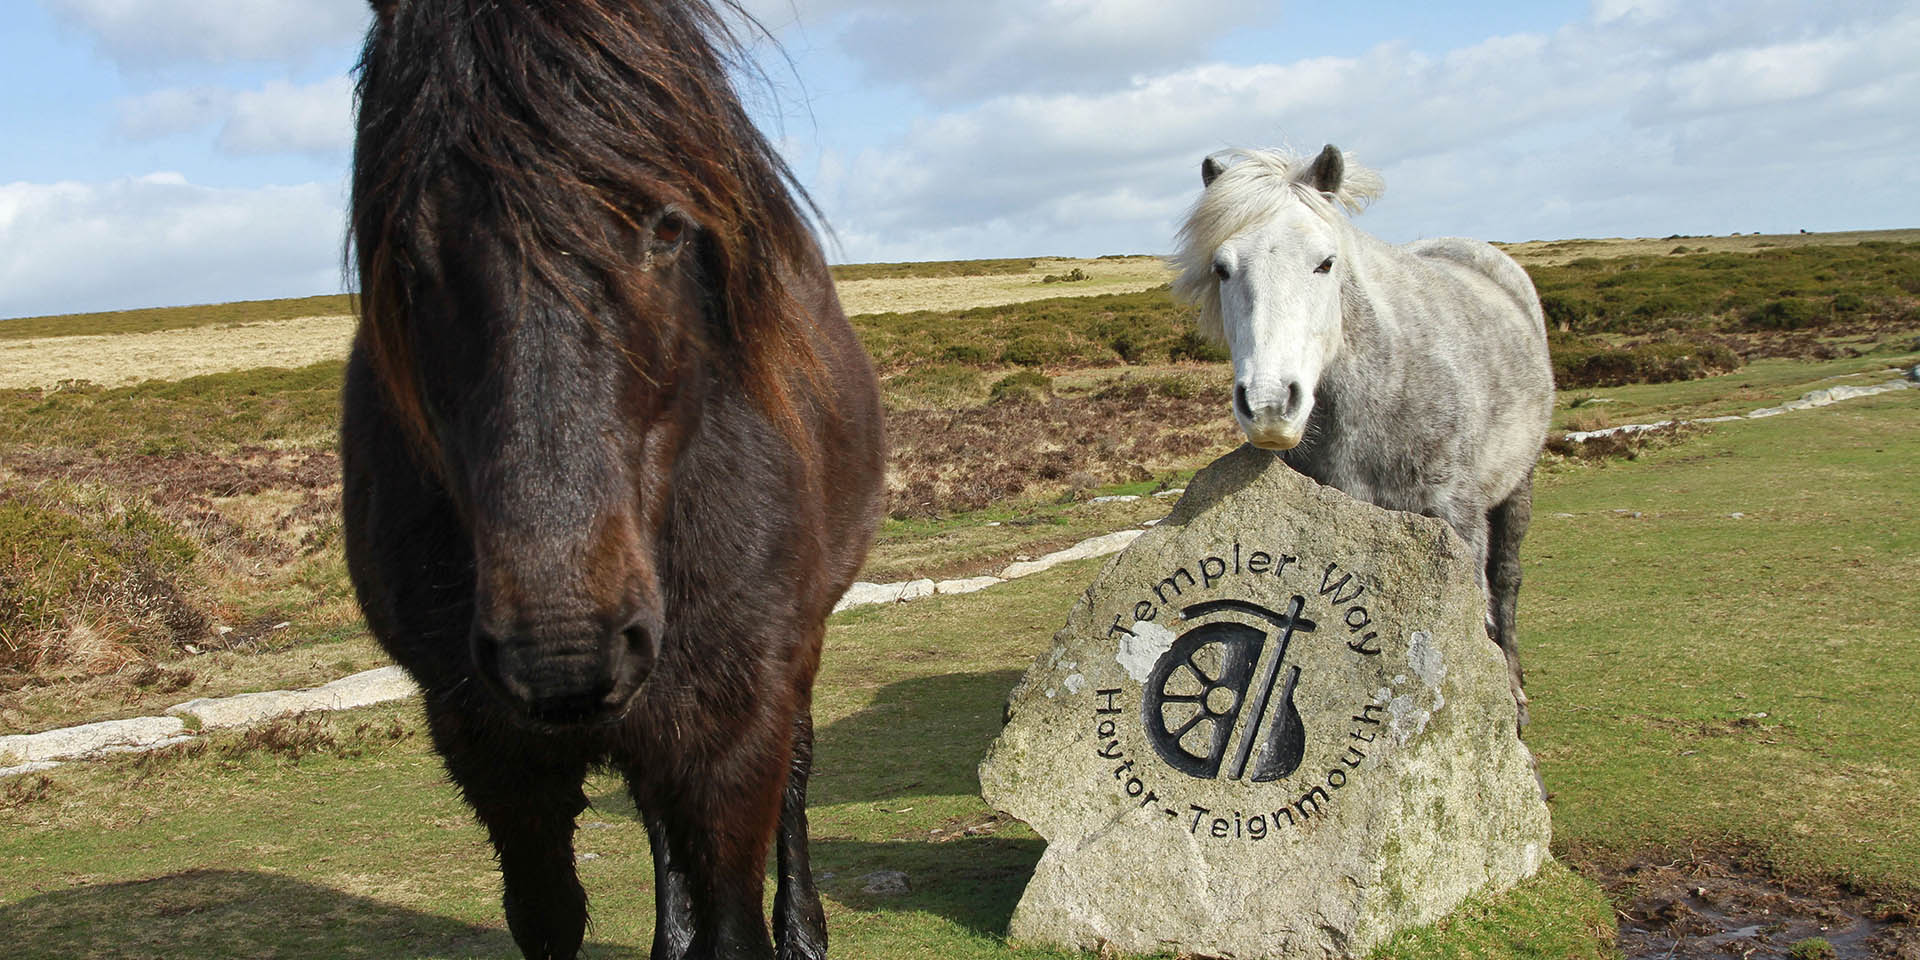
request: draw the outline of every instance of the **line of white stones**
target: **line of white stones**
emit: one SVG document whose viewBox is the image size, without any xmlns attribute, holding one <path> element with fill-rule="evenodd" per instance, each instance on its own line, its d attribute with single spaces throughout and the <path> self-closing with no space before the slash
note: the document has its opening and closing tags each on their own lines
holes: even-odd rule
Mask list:
<svg viewBox="0 0 1920 960">
<path fill-rule="evenodd" d="M 1713 423 L 1764 418 L 1801 410 L 1827 406 L 1837 402 L 1899 390 L 1920 388 L 1920 384 L 1913 381 L 1920 365 L 1907 373 L 1908 379 L 1901 379 L 1871 386 L 1852 386 L 1844 385 L 1807 392 L 1800 398 L 1776 406 L 1757 409 L 1747 414 L 1687 420 L 1667 420 L 1654 423 L 1625 425 L 1590 431 L 1570 432 L 1565 435 L 1565 439 L 1572 442 L 1582 442 L 1618 434 L 1643 432 L 1676 425 Z"/>
<path fill-rule="evenodd" d="M 192 740 L 197 731 L 244 726 L 273 717 L 301 712 L 344 710 L 406 698 L 417 694 L 418 688 L 399 666 L 389 666 L 354 674 L 314 688 L 242 694 L 228 697 L 194 699 L 168 708 L 163 716 L 104 721 L 31 734 L 0 736 L 0 764 L 0 778 L 49 769 L 67 761 L 116 753 L 148 751 Z"/>
<path fill-rule="evenodd" d="M 167 709 L 164 716 L 104 721 L 31 734 L 0 736 L 0 778 L 50 769 L 65 762 L 127 752 L 144 752 L 192 740 L 198 731 L 239 727 L 286 715 L 310 711 L 339 711 L 413 697 L 419 690 L 400 666 L 389 666 L 357 673 L 314 688 L 190 700 Z M 1083 540 L 1070 547 L 1034 559 L 1010 563 L 994 576 L 938 581 L 924 579 L 891 583 L 855 583 L 835 606 L 835 612 L 859 606 L 909 601 L 930 595 L 970 593 L 1049 569 L 1059 564 L 1118 552 L 1145 530 L 1129 529 Z M 1122 502 L 1140 499 L 1134 496 L 1099 497 L 1093 502 Z M 1184 490 L 1168 490 L 1154 497 L 1178 496 Z"/>
</svg>

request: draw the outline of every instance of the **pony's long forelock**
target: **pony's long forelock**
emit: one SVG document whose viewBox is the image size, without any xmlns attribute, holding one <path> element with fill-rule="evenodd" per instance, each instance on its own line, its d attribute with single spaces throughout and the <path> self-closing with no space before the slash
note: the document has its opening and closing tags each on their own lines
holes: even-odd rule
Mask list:
<svg viewBox="0 0 1920 960">
<path fill-rule="evenodd" d="M 1169 259 L 1177 274 L 1172 285 L 1176 298 L 1198 307 L 1197 331 L 1218 343 L 1225 340 L 1218 285 L 1213 272 L 1213 258 L 1218 248 L 1234 236 L 1268 219 L 1284 202 L 1299 201 L 1330 223 L 1340 224 L 1344 214 L 1359 214 L 1384 192 L 1384 181 L 1375 170 L 1361 166 L 1345 153 L 1343 181 L 1331 196 L 1318 190 L 1310 182 L 1313 159 L 1282 149 L 1236 149 L 1217 154 L 1227 165 L 1202 192 L 1176 237 L 1177 252 Z"/>
<path fill-rule="evenodd" d="M 816 255 L 806 215 L 817 212 L 787 166 L 737 103 L 727 72 L 745 57 L 735 26 L 753 21 L 731 0 L 601 0 L 577 0 L 564 4 L 501 4 L 487 0 L 414 0 L 372 30 L 360 63 L 358 122 L 351 207 L 353 256 L 361 283 L 362 331 L 374 369 L 396 413 L 418 443 L 432 450 L 404 326 L 418 269 L 406 238 L 436 179 L 450 168 L 479 172 L 486 181 L 506 246 L 518 254 L 517 286 L 573 301 L 583 269 L 598 279 L 610 301 L 627 307 L 644 300 L 651 277 L 607 228 L 610 219 L 634 223 L 624 205 L 673 203 L 691 213 L 710 246 L 719 333 L 738 356 L 743 384 L 769 416 L 791 430 L 799 425 L 791 376 L 818 377 L 819 360 L 781 270 Z"/>
</svg>

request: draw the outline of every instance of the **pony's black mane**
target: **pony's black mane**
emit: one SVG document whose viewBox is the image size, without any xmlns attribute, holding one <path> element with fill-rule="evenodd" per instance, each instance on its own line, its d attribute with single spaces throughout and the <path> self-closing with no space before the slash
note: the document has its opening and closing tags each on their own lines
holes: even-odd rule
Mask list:
<svg viewBox="0 0 1920 960">
<path fill-rule="evenodd" d="M 721 339 L 739 355 L 742 382 L 778 420 L 791 416 L 785 376 L 771 360 L 810 357 L 807 338 L 779 274 L 781 265 L 814 255 L 806 214 L 814 209 L 785 163 L 738 105 L 727 69 L 745 56 L 728 18 L 753 22 L 737 5 L 661 0 L 407 0 L 382 4 L 357 68 L 359 115 L 351 197 L 352 243 L 370 355 L 400 417 L 416 427 L 423 423 L 405 324 L 429 250 L 416 249 L 422 230 L 487 229 L 520 274 L 507 281 L 523 295 L 572 303 L 607 302 L 630 309 L 644 300 L 645 276 L 631 239 L 648 212 L 675 204 L 700 228 Z M 434 188 L 452 178 L 481 187 L 479 224 L 424 224 Z"/>
</svg>

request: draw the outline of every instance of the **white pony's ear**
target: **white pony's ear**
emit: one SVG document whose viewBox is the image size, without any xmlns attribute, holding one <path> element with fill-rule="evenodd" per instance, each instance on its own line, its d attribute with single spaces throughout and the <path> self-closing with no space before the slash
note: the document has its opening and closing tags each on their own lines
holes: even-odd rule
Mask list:
<svg viewBox="0 0 1920 960">
<path fill-rule="evenodd" d="M 1318 191 L 1331 196 L 1338 193 L 1342 184 L 1345 170 L 1344 158 L 1340 150 L 1332 144 L 1327 144 L 1313 162 L 1305 178 L 1308 184 Z"/>
<path fill-rule="evenodd" d="M 1210 155 L 1202 159 L 1201 172 L 1203 183 L 1203 188 L 1210 185 L 1224 170 L 1224 166 Z"/>
</svg>

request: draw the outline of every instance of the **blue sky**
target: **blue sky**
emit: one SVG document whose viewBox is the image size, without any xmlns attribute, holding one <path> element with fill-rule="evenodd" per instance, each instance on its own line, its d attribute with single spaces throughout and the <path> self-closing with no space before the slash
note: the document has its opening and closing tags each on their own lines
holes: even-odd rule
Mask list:
<svg viewBox="0 0 1920 960">
<path fill-rule="evenodd" d="M 837 261 L 1163 252 L 1197 187 L 1199 157 L 1224 147 L 1337 143 L 1384 174 L 1389 189 L 1360 225 L 1395 242 L 1451 233 L 1500 240 L 1920 227 L 1920 127 L 1911 118 L 1920 88 L 1920 9 L 1910 2 L 1748 0 L 1318 4 L 1249 0 L 1179 4 L 1141 0 L 746 0 L 792 61 L 761 45 L 769 81 L 747 83 L 745 97 L 781 143 L 835 230 Z M 368 17 L 363 0 L 8 0 L 8 28 L 0 37 L 0 317 L 339 291 L 341 234 L 351 123 L 350 69 Z"/>
</svg>

